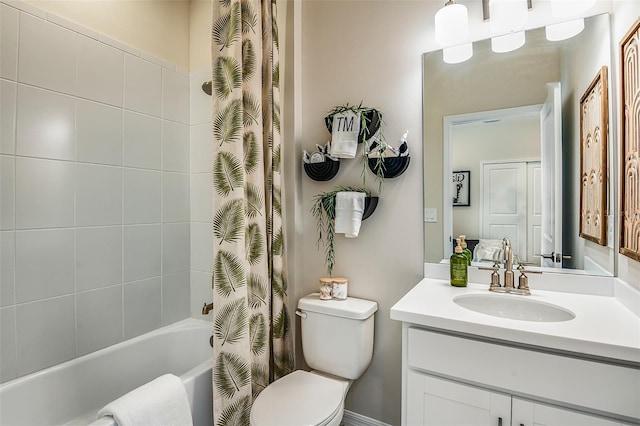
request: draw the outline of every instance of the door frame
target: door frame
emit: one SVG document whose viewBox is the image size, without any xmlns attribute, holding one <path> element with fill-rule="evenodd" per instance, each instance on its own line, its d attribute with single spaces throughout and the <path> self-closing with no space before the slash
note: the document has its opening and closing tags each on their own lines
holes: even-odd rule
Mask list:
<svg viewBox="0 0 640 426">
<path fill-rule="evenodd" d="M 535 116 L 539 117 L 543 104 L 532 105 L 462 114 L 446 116 L 443 117 L 443 183 L 443 210 L 442 214 L 443 220 L 443 255 L 446 259 L 451 252 L 453 233 L 452 228 L 453 220 L 452 216 L 453 212 L 451 187 L 450 183 L 451 179 L 452 167 L 451 163 L 452 157 L 452 143 L 454 127 L 460 125 L 491 120 Z"/>
</svg>

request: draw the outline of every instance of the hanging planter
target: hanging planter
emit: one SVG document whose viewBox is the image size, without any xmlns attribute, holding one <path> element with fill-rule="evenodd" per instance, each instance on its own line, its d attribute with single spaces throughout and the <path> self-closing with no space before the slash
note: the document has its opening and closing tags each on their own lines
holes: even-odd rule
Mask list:
<svg viewBox="0 0 640 426">
<path fill-rule="evenodd" d="M 333 116 L 336 114 L 352 111 L 359 116 L 361 120 L 358 138 L 358 143 L 362 143 L 368 140 L 376 134 L 380 128 L 382 121 L 382 115 L 377 109 L 362 106 L 362 103 L 358 106 L 351 106 L 347 103 L 346 105 L 334 107 L 325 118 L 325 124 L 329 132 L 332 133 L 333 125 Z"/>
<path fill-rule="evenodd" d="M 404 157 L 383 157 L 381 161 L 379 158 L 368 158 L 367 160 L 369 169 L 376 175 L 386 178 L 394 178 L 399 176 L 407 170 L 410 162 L 410 156 L 406 156 Z"/>
<path fill-rule="evenodd" d="M 328 158 L 325 158 L 325 161 L 317 163 L 304 163 L 304 169 L 306 173 L 312 180 L 319 181 L 326 181 L 330 180 L 336 176 L 339 170 L 340 166 L 340 160 L 332 160 Z"/>
</svg>

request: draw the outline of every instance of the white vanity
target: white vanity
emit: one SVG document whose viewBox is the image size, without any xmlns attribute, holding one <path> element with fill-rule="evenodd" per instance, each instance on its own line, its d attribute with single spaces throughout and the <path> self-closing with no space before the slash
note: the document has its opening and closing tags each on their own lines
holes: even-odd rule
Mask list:
<svg viewBox="0 0 640 426">
<path fill-rule="evenodd" d="M 466 288 L 451 288 L 447 279 L 425 278 L 391 308 L 391 318 L 402 322 L 403 343 L 402 352 L 402 425 L 569 426 L 640 424 L 640 319 L 637 315 L 638 301 L 637 292 L 612 278 L 600 278 L 600 284 L 591 277 L 546 274 L 531 284 L 532 296 L 490 293 L 487 284 L 471 284 Z M 475 270 L 470 279 L 478 283 L 488 283 L 489 273 Z M 580 287 L 589 294 L 574 292 Z M 447 266 L 438 274 L 442 278 Z M 551 288 L 559 291 L 541 290 Z"/>
</svg>

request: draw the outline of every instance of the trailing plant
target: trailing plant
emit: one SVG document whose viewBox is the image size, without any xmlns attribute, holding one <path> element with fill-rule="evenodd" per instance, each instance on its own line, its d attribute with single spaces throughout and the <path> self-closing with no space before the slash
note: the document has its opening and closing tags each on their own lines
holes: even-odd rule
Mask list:
<svg viewBox="0 0 640 426">
<path fill-rule="evenodd" d="M 317 246 L 319 250 L 321 243 L 325 248 L 325 263 L 327 267 L 328 276 L 332 276 L 333 269 L 335 264 L 335 251 L 334 247 L 335 229 L 335 204 L 336 194 L 343 191 L 356 192 L 364 192 L 369 198 L 372 194 L 365 188 L 357 188 L 340 186 L 331 191 L 318 194 L 314 197 L 313 204 L 311 211 L 316 220 L 316 228 L 318 232 Z"/>
</svg>

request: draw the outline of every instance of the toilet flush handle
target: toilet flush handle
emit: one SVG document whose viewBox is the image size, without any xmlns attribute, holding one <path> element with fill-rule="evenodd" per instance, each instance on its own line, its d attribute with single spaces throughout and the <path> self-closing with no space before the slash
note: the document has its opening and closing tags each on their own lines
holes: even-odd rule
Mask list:
<svg viewBox="0 0 640 426">
<path fill-rule="evenodd" d="M 301 310 L 299 309 L 298 309 L 295 311 L 296 315 L 297 315 L 304 319 L 306 319 L 307 318 L 307 314 Z"/>
</svg>

